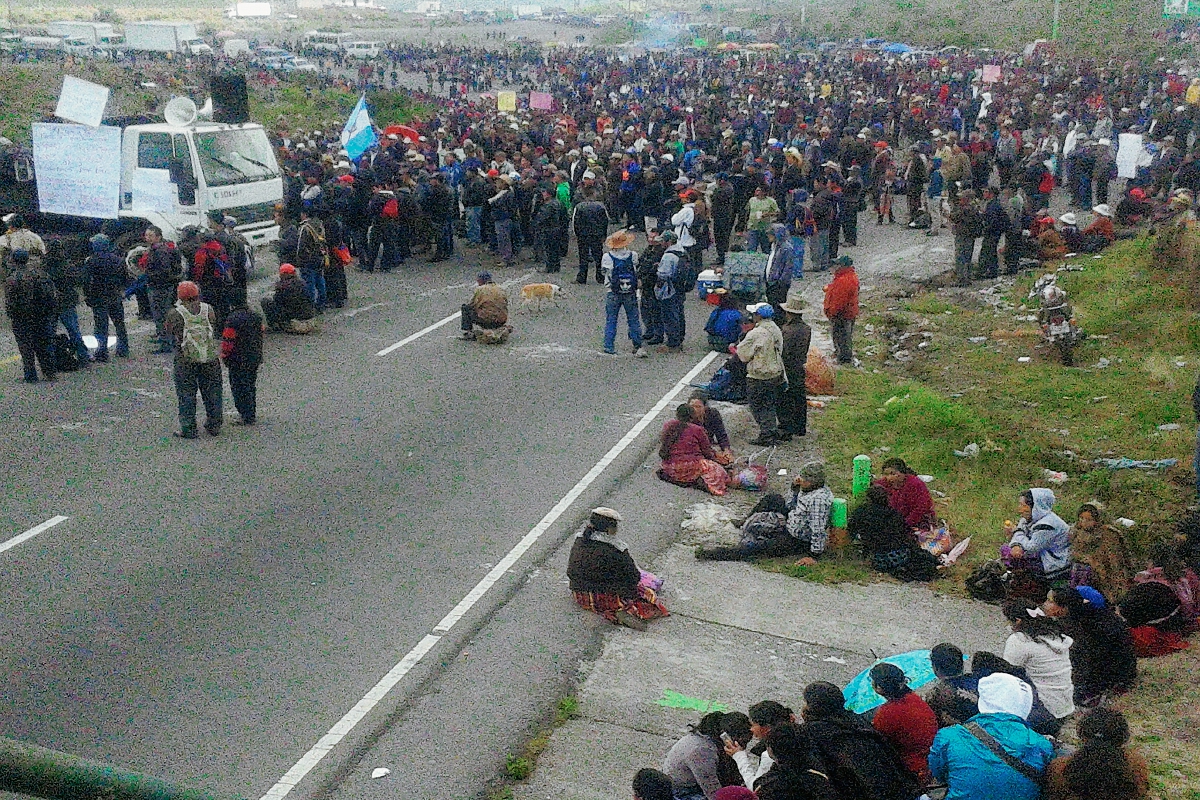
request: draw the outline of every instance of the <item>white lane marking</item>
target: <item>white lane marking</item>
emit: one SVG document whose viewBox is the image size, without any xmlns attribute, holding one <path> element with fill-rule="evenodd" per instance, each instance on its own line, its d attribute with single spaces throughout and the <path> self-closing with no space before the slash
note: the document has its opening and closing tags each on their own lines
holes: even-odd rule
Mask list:
<svg viewBox="0 0 1200 800">
<path fill-rule="evenodd" d="M 674 398 L 684 388 L 720 354 L 710 351 L 636 423 L 542 519 L 439 623 L 348 712 L 272 787 L 262 796 L 261 800 L 282 800 L 351 731 L 440 640 L 517 561 L 599 476 L 640 434 Z"/>
<path fill-rule="evenodd" d="M 385 356 L 411 342 L 416 340 L 437 329 L 461 317 L 461 311 L 453 314 L 408 336 L 376 353 L 378 357 Z"/>
<path fill-rule="evenodd" d="M 70 519 L 66 516 L 58 515 L 0 544 L 0 552 L 6 551 L 19 545 L 56 526 Z"/>
<path fill-rule="evenodd" d="M 720 354 L 710 351 L 636 423 L 522 539 L 488 573 L 433 629 L 435 633 L 447 633 L 471 608 L 516 562 L 544 533 L 667 406 L 681 390 Z"/>
<path fill-rule="evenodd" d="M 277 800 L 286 796 L 391 690 L 440 640 L 441 636 L 427 635 L 397 664 L 348 712 L 263 796 L 261 800 Z"/>
<path fill-rule="evenodd" d="M 414 333 L 376 353 L 377 357 L 385 356 L 396 350 L 461 317 L 461 311 L 453 314 Z M 507 288 L 526 279 L 535 273 L 528 272 L 521 277 L 512 279 L 501 284 L 502 288 Z"/>
</svg>

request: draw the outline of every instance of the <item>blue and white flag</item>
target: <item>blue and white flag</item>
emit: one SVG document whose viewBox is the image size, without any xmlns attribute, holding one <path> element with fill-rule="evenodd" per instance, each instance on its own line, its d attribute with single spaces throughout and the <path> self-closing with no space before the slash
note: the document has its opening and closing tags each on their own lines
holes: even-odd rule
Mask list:
<svg viewBox="0 0 1200 800">
<path fill-rule="evenodd" d="M 365 101 L 365 94 L 359 100 L 346 123 L 341 135 L 340 139 L 349 159 L 357 160 L 369 149 L 378 143 L 378 137 L 373 127 Z"/>
</svg>

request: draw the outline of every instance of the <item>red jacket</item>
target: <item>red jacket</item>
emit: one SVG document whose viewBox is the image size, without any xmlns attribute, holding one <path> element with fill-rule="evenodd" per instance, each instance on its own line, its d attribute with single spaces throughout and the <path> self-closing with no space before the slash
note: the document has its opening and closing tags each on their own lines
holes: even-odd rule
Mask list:
<svg viewBox="0 0 1200 800">
<path fill-rule="evenodd" d="M 825 287 L 824 311 L 827 318 L 856 319 L 858 314 L 859 296 L 859 283 L 855 269 L 851 266 L 838 268 L 835 272 L 833 280 Z"/>
</svg>

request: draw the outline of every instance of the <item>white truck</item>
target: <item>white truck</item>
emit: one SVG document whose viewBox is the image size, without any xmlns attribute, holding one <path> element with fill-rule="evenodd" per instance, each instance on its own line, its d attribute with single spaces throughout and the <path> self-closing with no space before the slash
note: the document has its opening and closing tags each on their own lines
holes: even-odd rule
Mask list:
<svg viewBox="0 0 1200 800">
<path fill-rule="evenodd" d="M 113 26 L 107 23 L 98 23 L 82 21 L 54 21 L 46 24 L 46 30 L 49 35 L 72 40 L 85 40 L 87 44 L 96 45 L 106 44 L 114 40 L 115 34 Z"/>
<path fill-rule="evenodd" d="M 208 213 L 217 211 L 237 219 L 237 230 L 254 246 L 277 240 L 279 231 L 272 212 L 283 199 L 283 177 L 265 129 L 256 123 L 223 124 L 201 119 L 192 101 L 176 98 L 167 106 L 164 123 L 120 125 L 119 142 L 109 154 L 75 152 L 69 145 L 73 135 L 86 126 L 66 125 L 39 126 L 51 130 L 35 131 L 33 153 L 11 145 L 0 147 L 0 201 L 7 210 L 18 210 L 38 218 L 40 228 L 64 232 L 83 231 L 96 224 L 96 216 L 80 204 L 88 195 L 115 197 L 118 228 L 139 235 L 148 224 L 159 226 L 167 238 L 178 241 L 180 231 L 187 226 L 206 226 Z M 112 175 L 115 182 L 102 185 L 101 173 Z M 39 151 L 39 132 L 46 142 Z M 89 168 L 111 164 L 112 169 Z M 79 180 L 72 175 L 89 175 Z"/>
<path fill-rule="evenodd" d="M 137 52 L 178 53 L 184 55 L 212 55 L 212 48 L 198 36 L 195 24 L 188 22 L 154 22 L 127 23 L 125 31 L 124 49 Z"/>
</svg>

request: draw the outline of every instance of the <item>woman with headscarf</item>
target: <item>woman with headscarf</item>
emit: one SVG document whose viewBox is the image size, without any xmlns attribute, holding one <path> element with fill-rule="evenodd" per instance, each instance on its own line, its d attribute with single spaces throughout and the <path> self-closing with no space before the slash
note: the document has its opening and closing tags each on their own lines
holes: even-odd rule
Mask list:
<svg viewBox="0 0 1200 800">
<path fill-rule="evenodd" d="M 617 528 L 622 516 L 612 508 L 599 507 L 592 510 L 589 520 L 573 541 L 567 569 L 570 588 L 578 605 L 603 617 L 611 622 L 638 630 L 646 630 L 646 621 L 668 615 L 667 609 L 657 598 L 654 590 L 642 582 L 642 574 L 629 552 L 628 545 L 617 536 Z"/>
<path fill-rule="evenodd" d="M 687 403 L 677 406 L 675 419 L 665 423 L 662 431 L 659 452 L 662 463 L 659 476 L 670 483 L 698 488 L 717 496 L 725 495 L 729 476 L 724 467 L 716 461 L 707 431 L 694 420 L 694 410 Z"/>
<path fill-rule="evenodd" d="M 1137 662 L 1129 626 L 1108 607 L 1105 599 L 1094 587 L 1076 587 L 1050 590 L 1042 607 L 1048 616 L 1062 618 L 1064 630 L 1073 640 L 1070 652 L 1075 704 L 1092 708 L 1108 694 L 1122 693 L 1132 688 L 1137 676 Z"/>
<path fill-rule="evenodd" d="M 1010 595 L 1040 597 L 1055 581 L 1065 581 L 1069 572 L 1071 560 L 1069 541 L 1069 527 L 1052 509 L 1056 501 L 1054 493 L 1047 488 L 1032 488 L 1019 495 L 1017 509 L 1021 519 L 1015 524 L 1006 520 L 1004 529 L 1011 539 L 1000 554 L 1008 559 L 1016 574 L 1010 585 Z"/>
</svg>

